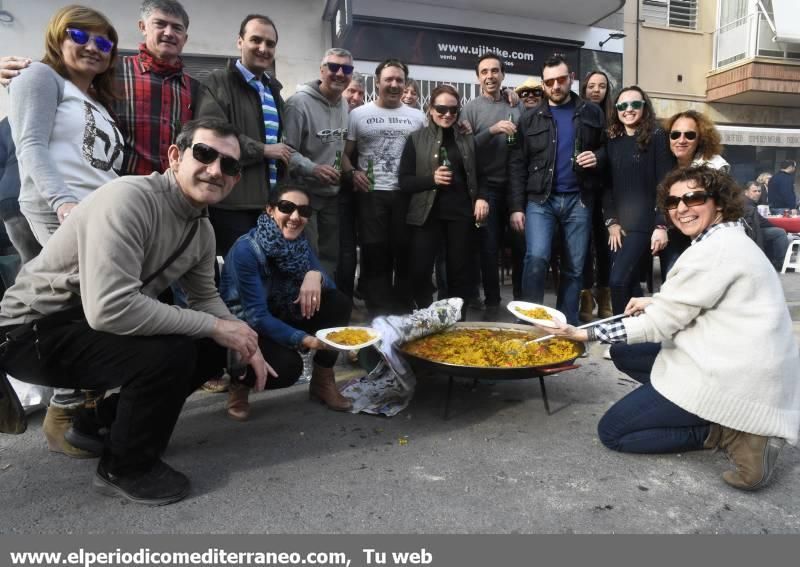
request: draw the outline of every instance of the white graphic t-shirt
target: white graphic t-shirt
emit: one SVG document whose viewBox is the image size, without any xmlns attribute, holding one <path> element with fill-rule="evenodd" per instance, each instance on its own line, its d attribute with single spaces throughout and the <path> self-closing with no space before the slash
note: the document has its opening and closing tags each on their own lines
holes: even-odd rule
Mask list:
<svg viewBox="0 0 800 567">
<path fill-rule="evenodd" d="M 421 111 L 404 105 L 392 109 L 380 107 L 373 102 L 357 108 L 350 113 L 347 139 L 357 143 L 358 159 L 358 168 L 366 172 L 368 167 L 368 161 L 372 157 L 375 182 L 374 190 L 399 190 L 398 175 L 399 164 L 406 140 L 410 133 L 423 127 L 425 123 L 425 116 Z"/>
<path fill-rule="evenodd" d="M 121 133 L 107 110 L 101 105 L 81 92 L 71 81 L 66 80 L 62 101 L 58 106 L 49 146 L 50 154 L 54 157 L 56 166 L 70 192 L 81 201 L 97 188 L 118 177 L 116 171 L 122 166 L 124 143 Z"/>
</svg>

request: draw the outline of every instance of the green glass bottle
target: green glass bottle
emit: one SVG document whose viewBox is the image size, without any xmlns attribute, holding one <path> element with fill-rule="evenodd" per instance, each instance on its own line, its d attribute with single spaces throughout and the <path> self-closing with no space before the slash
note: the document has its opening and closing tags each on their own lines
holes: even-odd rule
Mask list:
<svg viewBox="0 0 800 567">
<path fill-rule="evenodd" d="M 507 145 L 510 146 L 514 146 L 516 143 L 516 134 L 512 133 L 507 135 Z M 514 122 L 513 114 L 509 114 L 508 119 L 509 121 Z"/>
<path fill-rule="evenodd" d="M 447 150 L 445 146 L 441 146 L 439 153 L 439 161 L 440 165 L 446 167 L 447 169 L 452 171 L 452 166 L 448 156 Z"/>
<path fill-rule="evenodd" d="M 368 160 L 368 164 L 366 174 L 367 178 L 369 181 L 370 185 L 369 189 L 370 191 L 374 190 L 375 182 L 374 165 L 373 158 L 370 157 Z"/>
<path fill-rule="evenodd" d="M 573 171 L 577 172 L 582 170 L 582 167 L 578 164 L 577 160 L 578 154 L 582 153 L 580 139 L 576 132 L 574 141 L 572 159 L 571 157 Z"/>
<path fill-rule="evenodd" d="M 341 150 L 337 150 L 336 153 L 335 160 L 333 164 L 333 168 L 338 172 L 341 173 L 342 169 L 342 164 L 341 162 L 342 154 Z"/>
</svg>

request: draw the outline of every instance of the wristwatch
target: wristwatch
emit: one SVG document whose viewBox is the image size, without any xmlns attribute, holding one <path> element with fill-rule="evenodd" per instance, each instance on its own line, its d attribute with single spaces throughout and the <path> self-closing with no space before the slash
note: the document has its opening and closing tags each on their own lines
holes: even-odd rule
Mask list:
<svg viewBox="0 0 800 567">
<path fill-rule="evenodd" d="M 611 226 L 619 223 L 618 219 L 614 218 L 610 218 L 605 221 L 605 227 L 607 228 Z"/>
</svg>

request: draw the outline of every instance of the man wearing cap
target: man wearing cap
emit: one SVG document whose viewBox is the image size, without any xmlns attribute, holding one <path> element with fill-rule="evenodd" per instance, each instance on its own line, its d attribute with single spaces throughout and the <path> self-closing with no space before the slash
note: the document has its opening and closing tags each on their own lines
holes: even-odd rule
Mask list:
<svg viewBox="0 0 800 567">
<path fill-rule="evenodd" d="M 539 82 L 532 77 L 528 77 L 521 85 L 515 88 L 515 91 L 519 97 L 525 109 L 529 109 L 534 108 L 539 105 L 543 97 L 543 91 Z"/>
</svg>

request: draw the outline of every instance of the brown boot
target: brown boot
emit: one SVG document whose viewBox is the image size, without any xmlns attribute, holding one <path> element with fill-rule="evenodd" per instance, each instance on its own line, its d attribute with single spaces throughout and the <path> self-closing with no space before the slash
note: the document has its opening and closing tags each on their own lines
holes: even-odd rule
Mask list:
<svg viewBox="0 0 800 567">
<path fill-rule="evenodd" d="M 721 436 L 721 431 L 722 429 L 720 425 L 711 422 L 709 434 L 704 443 L 704 449 L 711 449 L 715 450 L 718 448 Z"/>
<path fill-rule="evenodd" d="M 606 287 L 598 288 L 595 296 L 598 306 L 598 317 L 602 319 L 613 316 L 611 300 L 610 288 Z"/>
<path fill-rule="evenodd" d="M 349 411 L 352 407 L 352 402 L 347 398 L 341 395 L 336 386 L 334 370 L 331 368 L 323 368 L 314 363 L 310 385 L 309 395 L 310 399 L 317 399 L 326 405 L 331 409 L 337 411 Z"/>
<path fill-rule="evenodd" d="M 784 439 L 755 435 L 720 426 L 718 446 L 726 451 L 727 455 L 735 465 L 736 470 L 724 472 L 722 476 L 725 482 L 738 489 L 752 491 L 760 489 L 768 483 L 774 471 L 778 455 L 784 443 Z"/>
<path fill-rule="evenodd" d="M 248 399 L 250 388 L 235 381 L 230 381 L 228 388 L 228 400 L 226 404 L 226 409 L 229 417 L 237 421 L 244 421 L 248 419 L 250 412 L 250 405 Z"/>
<path fill-rule="evenodd" d="M 590 289 L 585 289 L 581 291 L 580 297 L 579 318 L 582 322 L 591 322 L 593 319 L 593 313 L 595 305 L 595 301 Z"/>
<path fill-rule="evenodd" d="M 73 417 L 78 412 L 79 407 L 69 408 L 51 405 L 47 409 L 42 428 L 44 434 L 50 451 L 64 454 L 72 458 L 80 459 L 93 458 L 100 456 L 98 454 L 80 449 L 67 442 L 64 436 L 71 426 Z"/>
</svg>

